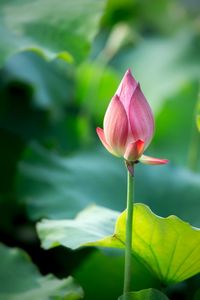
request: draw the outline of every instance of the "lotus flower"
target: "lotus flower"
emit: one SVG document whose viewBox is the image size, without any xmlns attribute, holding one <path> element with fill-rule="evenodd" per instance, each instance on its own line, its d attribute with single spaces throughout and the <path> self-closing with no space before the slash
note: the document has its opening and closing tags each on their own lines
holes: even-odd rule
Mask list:
<svg viewBox="0 0 200 300">
<path fill-rule="evenodd" d="M 168 162 L 168 160 L 155 158 L 143 155 L 143 153 L 149 145 L 152 139 L 154 132 L 154 118 L 150 107 L 142 92 L 139 84 L 132 75 L 130 69 L 125 74 L 117 90 L 108 107 L 104 117 L 103 129 L 97 127 L 97 133 L 104 147 L 115 156 L 122 157 L 128 162 L 134 163 L 139 161 L 145 164 L 164 164 Z"/>
</svg>

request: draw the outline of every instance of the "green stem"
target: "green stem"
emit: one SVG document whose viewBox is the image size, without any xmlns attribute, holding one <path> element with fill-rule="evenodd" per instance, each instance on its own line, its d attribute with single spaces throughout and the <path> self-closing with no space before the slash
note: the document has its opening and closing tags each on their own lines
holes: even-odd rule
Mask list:
<svg viewBox="0 0 200 300">
<path fill-rule="evenodd" d="M 200 142 L 200 134 L 197 129 L 195 125 L 193 129 L 192 136 L 189 151 L 188 162 L 188 166 L 192 171 L 196 171 L 197 169 L 199 156 Z"/>
<path fill-rule="evenodd" d="M 133 172 L 129 172 L 131 171 L 129 169 L 127 172 L 127 208 L 126 227 L 126 236 L 125 255 L 125 261 L 124 280 L 124 291 L 123 289 L 124 294 L 131 291 L 131 272 L 132 252 L 132 233 L 133 213 Z M 134 167 L 133 165 L 132 168 Z"/>
<path fill-rule="evenodd" d="M 191 137 L 191 141 L 189 146 L 188 161 L 188 166 L 192 171 L 196 171 L 198 166 L 200 151 L 200 133 L 198 132 L 196 124 L 193 124 Z M 196 119 L 200 109 L 200 92 L 199 92 L 194 110 L 194 119 Z M 200 89 L 200 84 L 199 86 L 199 91 Z"/>
</svg>

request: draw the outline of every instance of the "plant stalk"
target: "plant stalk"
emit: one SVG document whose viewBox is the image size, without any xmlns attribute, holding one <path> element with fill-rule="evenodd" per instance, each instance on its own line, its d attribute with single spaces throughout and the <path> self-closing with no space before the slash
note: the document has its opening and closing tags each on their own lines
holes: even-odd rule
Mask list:
<svg viewBox="0 0 200 300">
<path fill-rule="evenodd" d="M 197 170 L 200 148 L 200 134 L 197 129 L 195 125 L 193 129 L 192 136 L 189 151 L 188 162 L 188 166 L 191 170 L 195 172 Z"/>
<path fill-rule="evenodd" d="M 133 213 L 133 188 L 134 190 L 133 181 L 133 170 L 134 166 L 132 164 L 132 172 L 130 172 L 130 169 L 127 169 L 127 206 L 126 225 L 126 233 L 125 252 L 125 260 L 124 279 L 124 291 L 123 289 L 124 294 L 125 294 L 131 291 L 131 272 L 132 252 L 132 233 Z"/>
<path fill-rule="evenodd" d="M 200 150 L 200 134 L 197 129 L 197 125 L 195 124 L 193 124 L 191 139 L 188 156 L 188 166 L 193 172 L 197 171 L 198 164 L 199 160 Z M 196 119 L 198 114 L 199 114 L 200 108 L 200 91 L 197 98 L 197 100 L 194 111 L 194 119 Z M 200 87 L 199 88 L 200 90 Z"/>
</svg>

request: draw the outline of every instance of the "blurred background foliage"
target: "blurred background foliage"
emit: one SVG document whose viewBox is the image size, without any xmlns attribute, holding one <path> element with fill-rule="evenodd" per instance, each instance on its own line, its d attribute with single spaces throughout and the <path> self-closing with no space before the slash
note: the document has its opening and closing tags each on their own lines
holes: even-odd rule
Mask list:
<svg viewBox="0 0 200 300">
<path fill-rule="evenodd" d="M 155 137 L 148 151 L 150 155 L 169 158 L 170 164 L 166 167 L 150 167 L 138 165 L 136 169 L 136 201 L 148 204 L 154 212 L 164 216 L 175 214 L 195 226 L 200 226 L 200 135 L 197 130 L 196 119 L 198 124 L 198 96 L 200 73 L 200 5 L 198 0 L 140 0 L 49 0 L 1 0 L 0 7 L 0 98 L 0 132 L 1 136 L 0 159 L 0 241 L 10 247 L 19 247 L 28 252 L 42 274 L 52 273 L 61 279 L 72 273 L 85 291 L 85 300 L 102 299 L 114 300 L 121 294 L 123 271 L 123 255 L 115 251 L 103 251 L 92 249 L 83 249 L 72 252 L 61 247 L 47 251 L 41 250 L 35 230 L 35 222 L 43 218 L 59 218 L 72 217 L 85 207 L 94 203 L 122 211 L 125 206 L 125 171 L 122 161 L 113 157 L 103 149 L 95 133 L 95 128 L 102 125 L 105 110 L 125 71 L 129 66 L 139 82 L 154 112 L 156 123 Z M 170 299 L 192 299 L 200 285 L 200 278 L 196 276 L 182 284 L 171 287 L 167 290 Z M 159 283 L 144 267 L 133 261 L 137 279 L 133 284 L 134 290 L 151 287 L 159 287 Z M 4 254 L 9 256 L 11 251 L 2 250 Z M 0 267 L 0 278 L 4 273 L 4 269 Z"/>
</svg>

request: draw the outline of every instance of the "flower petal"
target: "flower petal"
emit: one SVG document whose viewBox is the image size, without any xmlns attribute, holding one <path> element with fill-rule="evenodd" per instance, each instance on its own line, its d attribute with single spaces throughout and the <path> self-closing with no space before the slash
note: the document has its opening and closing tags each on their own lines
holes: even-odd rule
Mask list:
<svg viewBox="0 0 200 300">
<path fill-rule="evenodd" d="M 132 77 L 131 71 L 132 70 L 128 69 L 125 74 L 118 88 L 116 93 L 119 97 L 128 115 L 129 107 L 130 102 L 134 92 L 137 86 L 137 82 L 133 76 Z"/>
<path fill-rule="evenodd" d="M 128 119 L 124 108 L 117 95 L 115 95 L 112 99 L 109 105 L 104 118 L 104 130 L 105 138 L 107 142 L 114 151 L 116 154 L 117 152 L 119 156 L 124 154 L 128 133 Z"/>
<path fill-rule="evenodd" d="M 153 136 L 154 130 L 154 120 L 152 112 L 150 107 L 147 101 L 140 88 L 140 85 L 138 84 L 132 97 L 129 107 L 129 121 L 134 141 L 135 140 L 142 139 L 145 143 L 145 149 L 147 148 Z"/>
<path fill-rule="evenodd" d="M 139 159 L 139 158 L 142 154 L 144 150 L 144 141 L 140 140 L 138 140 L 135 142 L 129 143 L 126 149 L 126 151 L 124 157 L 127 161 L 131 161 L 133 162 Z"/>
<path fill-rule="evenodd" d="M 106 141 L 103 129 L 98 127 L 97 129 L 96 127 L 96 130 L 97 134 L 103 145 L 110 153 L 116 156 L 120 156 L 116 154 Z"/>
<path fill-rule="evenodd" d="M 169 160 L 165 159 L 163 159 L 155 158 L 144 155 L 142 155 L 139 160 L 141 163 L 149 165 L 156 165 L 165 164 L 169 162 Z"/>
</svg>

